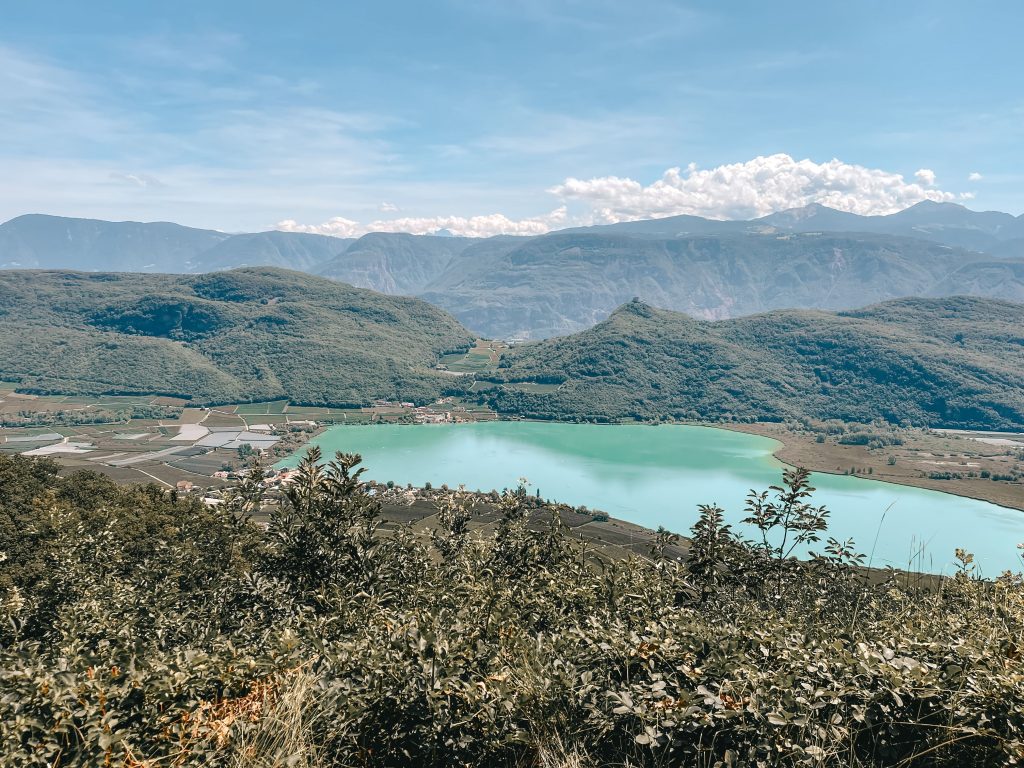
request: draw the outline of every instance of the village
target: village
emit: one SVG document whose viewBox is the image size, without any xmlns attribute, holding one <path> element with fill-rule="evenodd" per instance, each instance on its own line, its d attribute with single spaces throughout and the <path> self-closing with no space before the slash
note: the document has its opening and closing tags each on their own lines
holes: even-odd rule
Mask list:
<svg viewBox="0 0 1024 768">
<path fill-rule="evenodd" d="M 448 424 L 495 420 L 498 415 L 483 405 L 446 396 L 429 405 L 380 399 L 364 407 L 338 408 L 294 405 L 285 400 L 198 407 L 183 399 L 143 395 L 84 397 L 32 395 L 17 392 L 15 383 L 0 384 L 0 452 L 58 459 L 67 472 L 85 469 L 101 472 L 120 482 L 156 483 L 180 493 L 198 494 L 215 501 L 218 488 L 234 483 L 256 454 L 269 466 L 299 451 L 306 442 L 325 428 L 338 425 L 401 424 Z M 275 487 L 288 478 L 268 473 L 267 482 Z"/>
</svg>

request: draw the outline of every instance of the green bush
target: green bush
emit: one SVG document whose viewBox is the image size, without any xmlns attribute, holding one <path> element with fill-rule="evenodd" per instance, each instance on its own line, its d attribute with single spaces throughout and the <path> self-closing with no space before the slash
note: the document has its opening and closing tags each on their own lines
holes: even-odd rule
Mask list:
<svg viewBox="0 0 1024 768">
<path fill-rule="evenodd" d="M 261 504 L 259 467 L 214 510 L 151 487 L 119 488 L 95 474 L 61 479 L 50 462 L 0 456 L 0 552 L 4 552 L 0 644 L 0 761 L 3 766 L 480 765 L 635 765 L 951 766 L 1007 764 L 1024 759 L 1024 677 L 1020 670 L 1024 617 L 1024 586 L 1017 575 L 981 582 L 967 553 L 955 578 L 939 582 L 862 571 L 853 542 L 828 539 L 810 562 L 792 560 L 794 542 L 816 547 L 826 532 L 827 510 L 812 505 L 806 472 L 789 472 L 780 486 L 751 495 L 746 516 L 758 539 L 746 543 L 723 523 L 721 509 L 704 506 L 685 563 L 664 556 L 674 536 L 660 531 L 650 558 L 613 559 L 573 541 L 551 512 L 519 488 L 499 494 L 484 529 L 466 528 L 486 498 L 456 490 L 438 497 L 438 525 L 430 537 L 380 530 L 380 506 L 361 483 L 358 457 L 341 455 L 322 467 L 313 453 L 264 529 L 247 519 Z"/>
</svg>

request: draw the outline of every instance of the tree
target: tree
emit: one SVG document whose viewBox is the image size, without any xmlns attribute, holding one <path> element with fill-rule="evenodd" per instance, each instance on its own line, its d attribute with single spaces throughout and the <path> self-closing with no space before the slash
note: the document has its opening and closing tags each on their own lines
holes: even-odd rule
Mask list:
<svg viewBox="0 0 1024 768">
<path fill-rule="evenodd" d="M 294 479 L 285 492 L 284 502 L 272 515 L 267 529 L 273 545 L 273 552 L 268 561 L 269 571 L 288 580 L 294 591 L 315 603 L 322 603 L 333 589 L 340 587 L 372 589 L 373 574 L 369 562 L 377 546 L 374 535 L 379 525 L 380 502 L 368 495 L 361 478 L 366 469 L 358 467 L 362 460 L 358 454 L 337 453 L 334 459 L 321 467 L 321 451 L 315 446 L 310 448 L 300 462 Z"/>
<path fill-rule="evenodd" d="M 759 531 L 760 541 L 753 544 L 754 550 L 763 557 L 766 577 L 775 577 L 775 597 L 781 597 L 783 585 L 783 577 L 787 561 L 799 547 L 818 541 L 820 532 L 827 530 L 829 513 L 824 506 L 814 507 L 806 501 L 815 489 L 809 483 L 810 472 L 802 467 L 783 471 L 783 484 L 761 492 L 750 491 L 746 508 L 747 516 L 742 523 L 754 526 Z"/>
<path fill-rule="evenodd" d="M 691 529 L 691 546 L 686 566 L 687 570 L 700 587 L 700 603 L 705 603 L 709 595 L 714 593 L 721 577 L 721 570 L 725 563 L 726 549 L 732 538 L 731 527 L 724 523 L 724 510 L 716 505 L 699 505 L 699 519 Z"/>
</svg>

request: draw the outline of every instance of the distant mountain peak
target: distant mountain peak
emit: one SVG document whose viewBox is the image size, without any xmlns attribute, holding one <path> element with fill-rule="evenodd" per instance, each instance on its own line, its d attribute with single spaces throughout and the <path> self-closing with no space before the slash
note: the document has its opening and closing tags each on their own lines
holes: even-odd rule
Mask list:
<svg viewBox="0 0 1024 768">
<path fill-rule="evenodd" d="M 966 207 L 960 204 L 946 201 L 938 201 L 927 199 L 919 202 L 893 215 L 910 211 L 969 211 Z"/>
<path fill-rule="evenodd" d="M 779 219 L 800 220 L 810 218 L 825 213 L 843 213 L 817 202 L 812 202 L 802 206 L 783 210 L 775 213 L 771 217 Z"/>
</svg>

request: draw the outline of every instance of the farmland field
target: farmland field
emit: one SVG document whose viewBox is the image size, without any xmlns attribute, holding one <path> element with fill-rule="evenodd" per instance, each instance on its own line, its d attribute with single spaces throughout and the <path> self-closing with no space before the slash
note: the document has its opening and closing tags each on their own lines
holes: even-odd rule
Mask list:
<svg viewBox="0 0 1024 768">
<path fill-rule="evenodd" d="M 446 355 L 440 361 L 450 371 L 454 373 L 481 373 L 495 370 L 502 354 L 508 347 L 502 343 L 478 340 L 475 345 L 465 353 Z"/>
<path fill-rule="evenodd" d="M 248 403 L 237 405 L 235 412 L 241 415 L 247 416 L 252 415 L 260 415 L 283 414 L 287 408 L 288 402 L 287 400 L 258 403 Z"/>
</svg>

